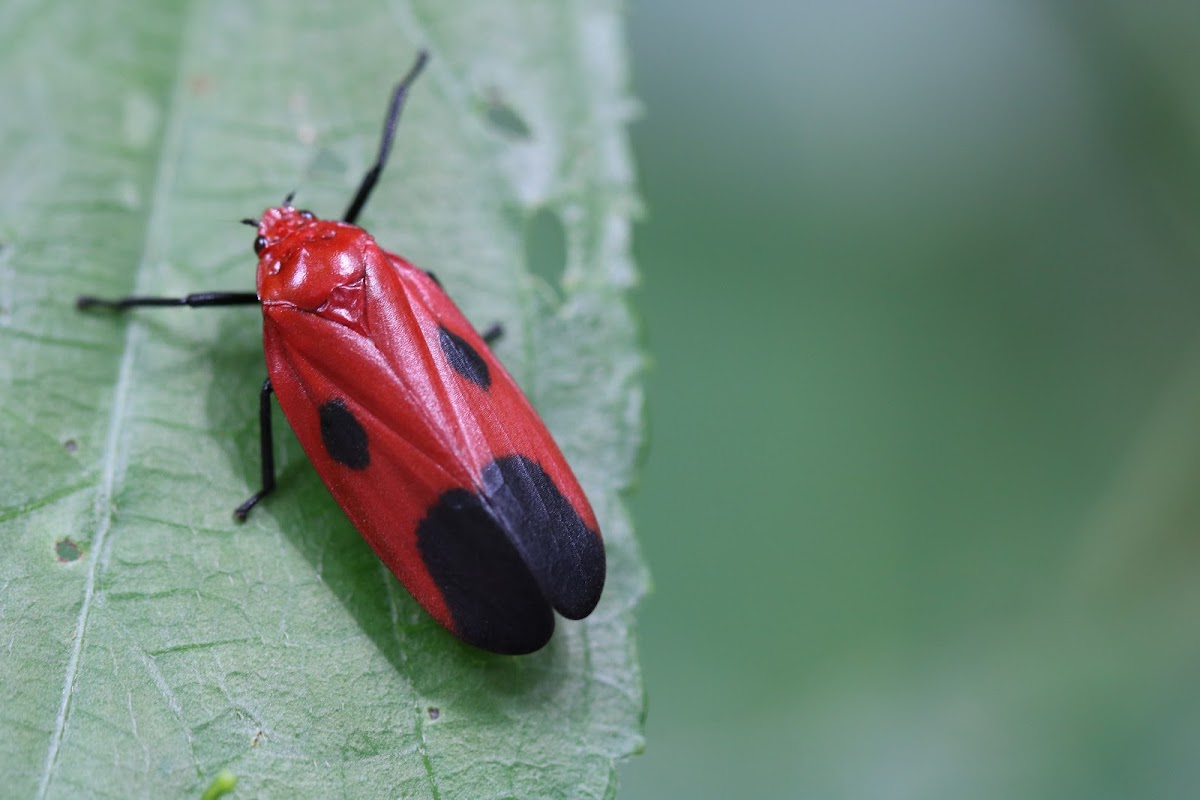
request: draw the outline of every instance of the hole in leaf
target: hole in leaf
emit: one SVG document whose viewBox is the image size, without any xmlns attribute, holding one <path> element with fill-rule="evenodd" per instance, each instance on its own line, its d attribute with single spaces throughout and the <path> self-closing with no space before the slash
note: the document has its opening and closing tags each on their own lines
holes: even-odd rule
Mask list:
<svg viewBox="0 0 1200 800">
<path fill-rule="evenodd" d="M 428 707 L 427 712 L 431 721 L 435 721 L 439 719 L 440 715 L 440 709 L 436 707 Z"/>
<path fill-rule="evenodd" d="M 503 99 L 497 91 L 493 90 L 485 101 L 485 113 L 487 121 L 498 131 L 514 139 L 530 139 L 532 135 L 532 130 L 521 115 L 509 104 Z"/>
<path fill-rule="evenodd" d="M 80 546 L 67 536 L 56 541 L 55 546 L 55 552 L 58 561 L 62 563 L 68 563 L 76 561 L 82 556 L 82 550 Z"/>
<path fill-rule="evenodd" d="M 558 213 L 552 209 L 543 206 L 527 222 L 525 233 L 525 248 L 527 265 L 531 272 L 556 287 L 560 286 L 566 265 L 567 255 L 567 241 L 565 228 Z"/>
<path fill-rule="evenodd" d="M 70 453 L 74 453 L 78 451 L 78 446 L 77 442 L 73 439 L 67 439 L 64 443 L 64 447 L 66 451 Z"/>
</svg>

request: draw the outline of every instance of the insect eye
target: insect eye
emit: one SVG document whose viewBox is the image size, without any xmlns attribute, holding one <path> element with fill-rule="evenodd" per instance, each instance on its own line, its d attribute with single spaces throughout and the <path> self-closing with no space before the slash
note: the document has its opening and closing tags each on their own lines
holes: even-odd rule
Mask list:
<svg viewBox="0 0 1200 800">
<path fill-rule="evenodd" d="M 267 244 L 265 237 L 261 236 L 257 236 L 254 242 L 254 250 L 257 255 L 261 254 L 265 248 Z"/>
<path fill-rule="evenodd" d="M 305 209 L 298 211 L 298 214 L 301 218 L 310 220 L 315 219 L 315 215 L 312 211 Z"/>
</svg>

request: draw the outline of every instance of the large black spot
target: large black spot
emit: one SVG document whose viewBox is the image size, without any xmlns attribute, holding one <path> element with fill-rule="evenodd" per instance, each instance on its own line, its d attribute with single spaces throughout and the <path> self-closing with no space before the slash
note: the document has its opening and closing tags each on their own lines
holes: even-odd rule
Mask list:
<svg viewBox="0 0 1200 800">
<path fill-rule="evenodd" d="M 488 365 L 481 355 L 465 340 L 445 327 L 439 326 L 439 338 L 442 349 L 454 370 L 463 377 L 485 390 L 489 389 L 491 380 Z"/>
<path fill-rule="evenodd" d="M 539 463 L 525 456 L 507 456 L 492 461 L 482 472 L 483 491 L 478 494 L 459 488 L 443 493 L 417 528 L 418 546 L 425 563 L 449 607 L 458 635 L 475 646 L 505 654 L 523 654 L 539 649 L 547 642 L 555 628 L 551 606 L 566 617 L 580 620 L 594 609 L 602 592 L 606 570 L 604 546 L 597 532 L 590 530 Z"/>
<path fill-rule="evenodd" d="M 471 645 L 498 653 L 516 655 L 537 651 L 549 640 L 554 628 L 553 614 L 535 579 L 507 534 L 484 506 L 478 495 L 463 489 L 455 489 L 443 493 L 419 525 L 417 532 L 418 546 L 425 564 L 442 593 L 453 617 L 455 632 Z"/>
<path fill-rule="evenodd" d="M 496 459 L 482 471 L 485 503 L 522 555 L 524 562 L 539 584 L 545 597 L 558 612 L 569 619 L 580 619 L 589 615 L 598 602 L 604 585 L 606 570 L 604 546 L 598 533 L 589 528 L 539 463 L 525 456 L 515 455 Z"/>
<path fill-rule="evenodd" d="M 331 458 L 347 467 L 357 470 L 365 469 L 371 463 L 366 432 L 342 399 L 336 398 L 326 402 L 319 408 L 320 428 L 323 443 Z"/>
</svg>

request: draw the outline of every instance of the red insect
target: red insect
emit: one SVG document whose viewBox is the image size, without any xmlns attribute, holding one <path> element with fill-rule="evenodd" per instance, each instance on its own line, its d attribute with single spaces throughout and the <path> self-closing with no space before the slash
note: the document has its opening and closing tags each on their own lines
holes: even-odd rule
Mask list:
<svg viewBox="0 0 1200 800">
<path fill-rule="evenodd" d="M 480 337 L 430 274 L 378 246 L 370 234 L 354 225 L 387 160 L 406 93 L 428 58 L 424 51 L 393 92 L 377 157 L 341 221 L 319 220 L 309 211 L 293 209 L 290 197 L 256 221 L 257 285 L 257 293 L 210 292 L 178 298 L 128 297 L 113 300 L 79 297 L 77 306 L 122 309 L 138 306 L 205 306 L 262 304 L 267 375 L 260 397 L 262 488 L 235 511 L 240 520 L 275 487 L 270 406 L 272 392 L 328 489 L 375 552 L 437 621 L 468 643 L 497 653 L 522 654 L 540 649 L 554 632 L 554 610 L 571 619 L 585 618 L 598 603 L 605 577 L 605 552 L 596 519 L 581 488 L 540 418 L 487 345 L 493 334 Z"/>
</svg>

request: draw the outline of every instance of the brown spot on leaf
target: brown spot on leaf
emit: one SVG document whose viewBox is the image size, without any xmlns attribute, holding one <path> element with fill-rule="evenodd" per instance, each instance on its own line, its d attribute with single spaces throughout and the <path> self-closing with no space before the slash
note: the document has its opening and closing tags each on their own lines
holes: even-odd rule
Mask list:
<svg viewBox="0 0 1200 800">
<path fill-rule="evenodd" d="M 78 560 L 82 554 L 82 549 L 78 544 L 68 537 L 64 537 L 56 541 L 55 546 L 56 559 L 61 563 L 70 563 Z"/>
<path fill-rule="evenodd" d="M 202 73 L 191 75 L 188 80 L 188 86 L 193 95 L 201 96 L 207 94 L 212 90 L 214 82 L 211 76 Z"/>
</svg>

